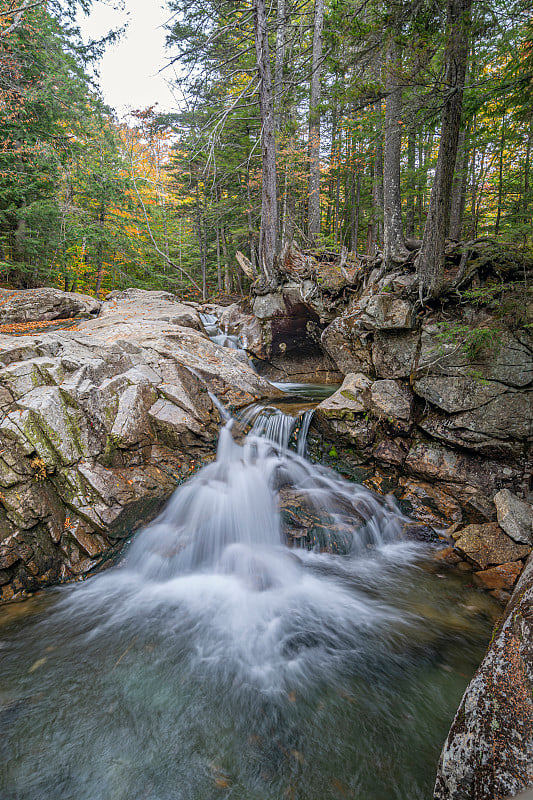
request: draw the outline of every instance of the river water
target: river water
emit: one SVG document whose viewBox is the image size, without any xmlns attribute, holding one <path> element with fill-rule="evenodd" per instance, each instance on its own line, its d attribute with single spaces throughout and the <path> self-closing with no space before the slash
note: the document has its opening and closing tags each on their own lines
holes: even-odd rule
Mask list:
<svg viewBox="0 0 533 800">
<path fill-rule="evenodd" d="M 121 564 L 84 583 L 53 589 L 0 612 L 0 795 L 3 800 L 238 800 L 429 799 L 441 746 L 459 700 L 488 642 L 494 606 L 459 575 L 440 573 L 427 546 L 401 539 L 401 517 L 393 505 L 253 432 L 240 444 L 234 442 L 230 422 L 221 431 L 217 458 L 175 492 L 160 518 L 134 538 Z M 331 530 L 331 539 L 314 550 L 287 548 L 284 543 L 277 498 L 280 489 L 305 497 Z M 336 525 L 343 519 L 342 549 L 336 546 Z"/>
</svg>

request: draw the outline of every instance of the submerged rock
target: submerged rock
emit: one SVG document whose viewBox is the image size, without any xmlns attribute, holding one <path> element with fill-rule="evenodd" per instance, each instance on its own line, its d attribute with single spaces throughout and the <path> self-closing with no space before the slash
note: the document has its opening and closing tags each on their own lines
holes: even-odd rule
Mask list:
<svg viewBox="0 0 533 800">
<path fill-rule="evenodd" d="M 475 582 L 482 587 L 491 590 L 511 590 L 522 571 L 523 567 L 523 563 L 519 561 L 517 562 L 509 562 L 481 571 L 475 572 L 473 577 Z"/>
<path fill-rule="evenodd" d="M 239 358 L 235 351 L 213 344 L 202 332 L 196 308 L 179 302 L 169 293 L 131 290 L 111 295 L 98 318 L 77 323 L 74 329 L 23 337 L 0 336 L 0 600 L 10 600 L 49 583 L 80 576 L 100 565 L 134 529 L 152 519 L 176 486 L 202 461 L 214 454 L 220 414 L 210 395 L 210 390 L 227 405 L 238 407 L 279 393 Z"/>
</svg>

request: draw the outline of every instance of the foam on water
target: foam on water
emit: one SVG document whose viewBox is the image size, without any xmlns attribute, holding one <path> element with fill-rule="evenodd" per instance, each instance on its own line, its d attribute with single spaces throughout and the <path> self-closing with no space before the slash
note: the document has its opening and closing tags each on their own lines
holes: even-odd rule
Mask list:
<svg viewBox="0 0 533 800">
<path fill-rule="evenodd" d="M 397 611 L 391 603 L 367 593 L 368 582 L 387 580 L 390 585 L 419 554 L 419 548 L 398 541 L 400 513 L 375 497 L 366 488 L 346 483 L 333 474 L 264 439 L 251 434 L 241 446 L 231 439 L 231 421 L 221 430 L 217 458 L 176 491 L 162 514 L 134 539 L 122 566 L 94 579 L 77 591 L 68 590 L 54 615 L 71 625 L 77 614 L 92 621 L 87 637 L 92 641 L 107 632 L 131 627 L 148 630 L 155 624 L 171 638 L 176 624 L 188 630 L 187 648 L 190 669 L 206 671 L 212 678 L 243 682 L 269 693 L 285 692 L 292 685 L 312 682 L 328 671 L 347 666 L 356 659 L 384 653 L 391 639 L 406 637 L 415 617 Z M 344 560 L 331 554 L 288 549 L 284 543 L 276 494 L 281 485 L 307 497 L 332 525 L 332 539 L 336 514 L 355 513 L 349 555 Z M 393 546 L 393 561 L 385 554 Z"/>
</svg>

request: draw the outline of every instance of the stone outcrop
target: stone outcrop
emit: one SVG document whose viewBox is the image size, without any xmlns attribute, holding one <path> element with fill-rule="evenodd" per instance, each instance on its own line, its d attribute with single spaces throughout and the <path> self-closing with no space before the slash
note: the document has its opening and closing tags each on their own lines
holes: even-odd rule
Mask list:
<svg viewBox="0 0 533 800">
<path fill-rule="evenodd" d="M 318 407 L 313 422 L 314 430 L 324 438 L 326 450 L 333 437 L 341 436 L 352 446 L 354 462 L 366 461 L 398 467 L 403 472 L 424 480 L 435 482 L 465 503 L 475 494 L 483 498 L 486 505 L 500 488 L 522 496 L 528 489 L 533 457 L 533 337 L 525 332 L 502 331 L 497 341 L 473 357 L 467 357 L 459 340 L 451 344 L 440 339 L 439 314 L 435 312 L 422 320 L 416 330 L 408 328 L 408 320 L 399 297 L 397 310 L 390 313 L 404 328 L 390 329 L 385 316 L 373 315 L 374 331 L 369 316 L 360 303 L 360 317 L 354 312 L 355 303 L 322 333 L 322 342 L 341 370 L 350 370 L 345 380 L 353 373 L 370 382 L 368 398 L 355 409 L 343 386 L 334 397 Z M 523 535 L 529 542 L 533 534 L 531 524 Z M 395 298 L 388 296 L 389 308 L 394 308 Z"/>
<path fill-rule="evenodd" d="M 496 494 L 494 500 L 496 506 L 498 521 L 503 529 L 514 541 L 523 543 L 529 545 L 533 545 L 533 511 L 530 505 L 520 500 L 507 490 L 503 489 Z"/>
<path fill-rule="evenodd" d="M 451 242 L 446 252 L 448 282 L 462 270 L 462 290 L 473 288 L 471 301 L 457 304 L 457 291 L 444 298 L 438 308 L 420 308 L 413 257 L 391 271 L 386 271 L 380 255 L 362 258 L 352 253 L 302 252 L 294 244 L 284 252 L 278 266 L 283 279 L 276 291 L 259 287 L 252 308 L 261 325 L 266 356 L 291 375 L 290 353 L 306 347 L 318 355 L 318 345 L 345 379 L 354 374 L 369 382 L 368 393 L 357 397 L 357 408 L 344 385 L 336 396 L 317 408 L 312 429 L 321 436 L 327 453 L 335 437 L 341 437 L 355 464 L 368 463 L 435 484 L 473 512 L 464 517 L 475 523 L 488 520 L 483 510 L 491 506 L 494 493 L 505 488 L 524 498 L 531 491 L 530 476 L 533 469 L 533 334 L 524 322 L 529 318 L 528 297 L 518 283 L 533 266 L 531 260 L 521 261 L 514 250 L 483 241 L 469 249 L 465 267 L 463 250 Z M 484 280 L 489 301 L 493 296 L 496 279 L 510 281 L 505 297 L 500 293 L 497 302 L 484 301 Z"/>
<path fill-rule="evenodd" d="M 484 570 L 491 566 L 500 565 L 525 558 L 530 554 L 531 547 L 515 543 L 500 527 L 497 523 L 487 523 L 483 524 L 472 524 L 454 533 L 455 545 L 456 550 L 468 560 L 479 570 Z"/>
<path fill-rule="evenodd" d="M 102 303 L 89 296 L 66 292 L 54 288 L 44 287 L 39 289 L 27 290 L 16 290 L 0 289 L 0 325 L 62 319 L 68 319 L 81 316 L 90 316 L 98 314 Z"/>
<path fill-rule="evenodd" d="M 404 509 L 435 529 L 453 523 L 455 542 L 440 552 L 441 563 L 471 571 L 474 583 L 504 603 L 512 596 L 484 660 L 466 692 L 443 750 L 435 791 L 436 800 L 502 800 L 533 784 L 533 566 L 532 557 L 523 568 L 533 545 L 532 511 L 533 435 L 533 343 L 530 308 L 523 284 L 514 290 L 512 281 L 524 281 L 524 271 L 533 274 L 531 260 L 519 270 L 520 258 L 488 243 L 481 245 L 469 264 L 458 260 L 460 248 L 449 248 L 446 279 L 450 284 L 460 272 L 462 290 L 470 288 L 473 302 L 457 305 L 456 296 L 443 297 L 440 308 L 420 308 L 412 260 L 388 274 L 379 256 L 343 272 L 341 255 L 337 270 L 346 282 L 330 291 L 317 285 L 318 265 L 292 253 L 286 272 L 291 282 L 305 282 L 309 309 L 323 307 L 321 345 L 345 378 L 339 390 L 315 410 L 311 447 L 330 464 L 379 492 L 395 491 Z M 489 301 L 497 283 L 511 281 L 505 300 Z"/>
<path fill-rule="evenodd" d="M 187 478 L 196 465 L 214 454 L 220 417 L 214 395 L 226 406 L 241 407 L 263 397 L 271 397 L 278 392 L 251 369 L 235 351 L 217 346 L 202 332 L 197 310 L 166 293 L 133 291 L 112 294 L 96 319 L 78 321 L 71 329 L 29 336 L 0 336 L 0 599 L 10 600 L 49 583 L 81 577 L 102 564 L 136 528 L 152 519 L 178 483 Z"/>
<path fill-rule="evenodd" d="M 501 622 L 497 624 L 487 653 L 481 665 L 468 686 L 444 746 L 439 765 L 434 796 L 436 800 L 490 800 L 510 797 L 533 784 L 533 632 L 532 628 L 533 608 L 533 560 L 530 559 L 514 591 Z M 510 563 L 497 570 L 486 570 L 484 581 L 488 577 L 491 585 L 501 585 L 507 575 L 516 578 L 517 566 Z"/>
</svg>

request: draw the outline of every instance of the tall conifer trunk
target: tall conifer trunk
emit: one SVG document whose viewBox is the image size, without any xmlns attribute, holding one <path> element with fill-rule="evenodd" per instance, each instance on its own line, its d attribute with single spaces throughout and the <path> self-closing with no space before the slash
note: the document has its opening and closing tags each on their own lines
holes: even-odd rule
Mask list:
<svg viewBox="0 0 533 800">
<path fill-rule="evenodd" d="M 320 234 L 320 112 L 321 82 L 320 83 L 323 38 L 324 8 L 324 0 L 315 0 L 312 62 L 312 70 L 310 92 L 309 123 L 309 186 L 308 209 L 308 237 L 311 242 L 315 242 Z"/>
<path fill-rule="evenodd" d="M 451 193 L 458 146 L 468 49 L 472 0 L 447 0 L 447 39 L 445 55 L 445 74 L 444 79 L 445 89 L 439 150 L 436 170 L 425 227 L 422 246 L 417 261 L 417 269 L 419 284 L 419 293 L 421 300 L 437 298 L 442 288 L 444 274 L 444 246 L 449 224 Z"/>
<path fill-rule="evenodd" d="M 262 195 L 261 222 L 259 242 L 259 260 L 262 271 L 267 280 L 272 280 L 274 273 L 274 261 L 277 250 L 278 236 L 278 224 L 275 131 L 275 127 L 267 20 L 264 0 L 253 0 L 254 33 L 259 81 L 259 101 L 261 121 L 262 177 Z"/>
<path fill-rule="evenodd" d="M 400 56 L 399 48 L 395 40 L 392 36 L 387 44 L 386 65 L 386 95 L 384 145 L 383 187 L 384 203 L 384 255 L 386 268 L 391 268 L 395 263 L 403 260 L 408 254 L 405 246 L 402 225 L 400 182 L 400 176 L 402 93 L 401 85 L 398 77 Z"/>
</svg>

